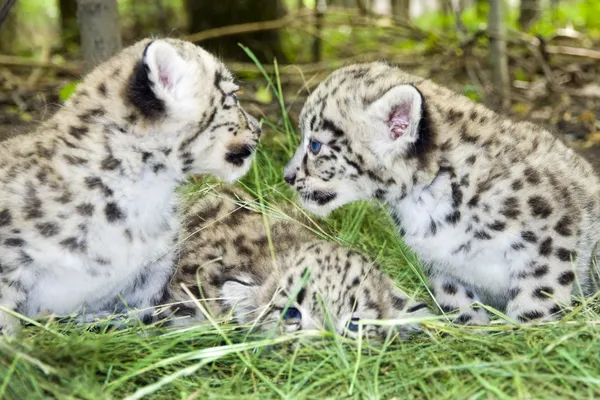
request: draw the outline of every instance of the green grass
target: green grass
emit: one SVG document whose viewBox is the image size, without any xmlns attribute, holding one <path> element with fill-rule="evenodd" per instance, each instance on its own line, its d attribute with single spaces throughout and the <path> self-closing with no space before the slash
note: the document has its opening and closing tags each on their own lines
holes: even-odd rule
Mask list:
<svg viewBox="0 0 600 400">
<path fill-rule="evenodd" d="M 121 330 L 112 330 L 102 323 L 91 326 L 42 321 L 38 326 L 27 326 L 19 339 L 10 341 L 0 339 L 0 398 L 20 399 L 55 398 L 99 399 L 106 398 L 202 399 L 335 398 L 430 398 L 434 399 L 477 398 L 592 398 L 600 396 L 600 359 L 597 354 L 600 344 L 598 305 L 596 301 L 583 301 L 573 306 L 562 321 L 529 326 L 513 326 L 498 322 L 486 327 L 460 327 L 441 321 L 427 322 L 424 333 L 408 341 L 391 340 L 384 343 L 370 343 L 342 338 L 326 332 L 301 332 L 294 336 L 272 337 L 250 335 L 225 320 L 218 324 L 208 323 L 159 334 L 155 329 L 136 324 Z M 399 286 L 412 295 L 431 301 L 416 259 L 398 238 L 385 212 L 377 204 L 357 203 L 342 208 L 320 224 L 331 238 L 362 250 L 378 260 Z M 265 133 L 253 168 L 241 183 L 269 205 L 291 201 L 293 193 L 282 181 L 282 167 L 291 154 L 297 140 L 275 75 L 268 83 L 283 110 L 280 123 L 264 122 Z M 194 193 L 205 184 L 199 181 L 184 188 L 187 193 Z"/>
</svg>

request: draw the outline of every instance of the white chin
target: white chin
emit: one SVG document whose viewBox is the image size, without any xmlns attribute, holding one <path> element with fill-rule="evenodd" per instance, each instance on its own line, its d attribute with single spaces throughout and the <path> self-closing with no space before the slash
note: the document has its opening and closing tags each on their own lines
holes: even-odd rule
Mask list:
<svg viewBox="0 0 600 400">
<path fill-rule="evenodd" d="M 223 174 L 224 171 L 220 171 L 220 173 L 215 175 L 217 176 L 224 181 L 228 183 L 233 183 L 244 176 L 248 171 L 250 167 L 251 163 L 247 161 L 245 161 L 244 165 L 240 168 L 236 168 L 236 169 L 226 174 Z"/>
</svg>

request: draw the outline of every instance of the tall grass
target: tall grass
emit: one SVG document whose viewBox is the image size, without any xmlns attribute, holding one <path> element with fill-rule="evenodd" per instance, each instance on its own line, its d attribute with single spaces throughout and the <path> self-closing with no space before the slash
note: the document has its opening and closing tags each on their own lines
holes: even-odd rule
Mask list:
<svg viewBox="0 0 600 400">
<path fill-rule="evenodd" d="M 135 323 L 124 329 L 114 331 L 104 322 L 83 326 L 71 322 L 41 321 L 41 326 L 27 326 L 20 339 L 9 341 L 0 339 L 0 398 L 21 399 L 53 398 L 110 399 L 127 398 L 185 399 L 348 398 L 578 398 L 600 397 L 600 358 L 596 355 L 600 344 L 598 303 L 592 300 L 578 303 L 561 321 L 529 326 L 515 326 L 499 323 L 484 327 L 461 327 L 439 321 L 427 323 L 425 332 L 409 341 L 366 342 L 347 339 L 324 332 L 304 332 L 282 337 L 251 335 L 227 321 L 210 322 L 159 334 L 156 329 Z M 405 291 L 420 298 L 429 298 L 416 258 L 399 240 L 385 212 L 374 204 L 358 203 L 341 208 L 325 221 L 319 221 L 325 236 L 360 249 L 374 257 Z M 269 208 L 291 200 L 294 194 L 282 182 L 282 169 L 297 140 L 286 109 L 277 73 L 272 77 L 263 72 L 281 106 L 282 118 L 279 124 L 264 121 L 265 135 L 252 170 L 241 182 Z M 206 188 L 206 181 L 197 181 L 184 188 L 184 193 L 191 194 Z"/>
</svg>

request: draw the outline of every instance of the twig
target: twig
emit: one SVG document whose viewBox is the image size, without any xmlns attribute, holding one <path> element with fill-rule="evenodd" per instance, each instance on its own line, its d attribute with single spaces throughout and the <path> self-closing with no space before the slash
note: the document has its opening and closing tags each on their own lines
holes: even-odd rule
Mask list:
<svg viewBox="0 0 600 400">
<path fill-rule="evenodd" d="M 575 47 L 567 46 L 552 46 L 548 45 L 550 46 L 546 46 L 546 51 L 551 54 L 567 55 L 588 58 L 600 60 L 600 51 L 591 49 Z"/>
<path fill-rule="evenodd" d="M 301 18 L 305 18 L 314 15 L 314 11 L 310 10 L 303 10 L 294 13 L 290 13 L 283 17 L 275 20 L 255 22 L 232 25 L 207 30 L 182 37 L 183 40 L 194 42 L 200 42 L 205 40 L 243 33 L 247 33 L 279 29 L 283 28 L 291 24 Z"/>
<path fill-rule="evenodd" d="M 0 27 L 6 19 L 10 11 L 16 2 L 16 0 L 7 0 L 7 1 L 0 11 Z"/>
<path fill-rule="evenodd" d="M 81 64 L 77 62 L 69 62 L 61 64 L 29 58 L 7 55 L 0 55 L 0 65 L 12 66 L 17 67 L 40 68 L 55 69 L 71 73 L 76 75 L 80 75 L 82 70 Z"/>
</svg>

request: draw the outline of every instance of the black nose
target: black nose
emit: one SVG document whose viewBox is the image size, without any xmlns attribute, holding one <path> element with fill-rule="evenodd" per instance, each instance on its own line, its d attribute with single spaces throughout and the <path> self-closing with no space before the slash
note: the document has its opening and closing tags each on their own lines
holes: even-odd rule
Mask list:
<svg viewBox="0 0 600 400">
<path fill-rule="evenodd" d="M 256 146 L 252 145 L 245 145 L 238 148 L 234 148 L 227 152 L 225 158 L 228 162 L 237 166 L 241 166 L 244 162 L 245 159 L 252 155 Z"/>
<path fill-rule="evenodd" d="M 296 178 L 296 174 L 295 173 L 293 174 L 284 176 L 284 179 L 287 184 L 292 185 L 295 183 Z"/>
</svg>

